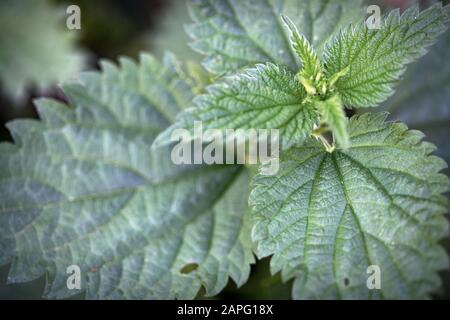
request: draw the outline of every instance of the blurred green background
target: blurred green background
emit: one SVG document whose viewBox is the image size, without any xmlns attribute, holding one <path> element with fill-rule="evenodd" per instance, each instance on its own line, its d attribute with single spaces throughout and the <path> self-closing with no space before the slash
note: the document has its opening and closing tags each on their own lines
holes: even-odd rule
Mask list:
<svg viewBox="0 0 450 320">
<path fill-rule="evenodd" d="M 61 30 L 72 33 L 74 49 L 83 51 L 84 62 L 80 69 L 98 69 L 99 59 L 105 58 L 114 60 L 123 55 L 135 58 L 143 51 L 148 51 L 160 57 L 165 50 L 173 51 L 181 60 L 200 62 L 202 58 L 188 47 L 189 40 L 182 26 L 190 22 L 185 0 L 102 0 L 98 1 L 86 0 L 65 1 L 61 0 L 34 0 L 30 3 L 45 2 L 61 14 L 60 25 Z M 264 259 L 253 266 L 251 276 L 247 284 L 238 290 L 231 280 L 227 288 L 216 298 L 227 299 L 289 299 L 291 282 L 282 284 L 279 274 L 271 278 L 269 268 L 269 259 Z M 32 79 L 26 83 L 23 96 L 18 99 L 7 92 L 0 73 L 0 141 L 7 141 L 11 138 L 4 124 L 13 119 L 27 117 L 37 118 L 32 102 L 35 97 L 44 96 L 52 97 L 65 101 L 56 83 L 45 88 L 39 88 Z M 45 285 L 44 277 L 29 283 L 8 285 L 6 283 L 9 266 L 1 266 L 0 271 L 0 299 L 40 299 Z M 450 156 L 450 104 L 449 97 L 444 97 L 445 101 L 441 107 L 446 116 L 441 124 L 425 123 L 428 118 L 426 113 L 421 120 L 421 128 L 440 148 L 439 154 L 448 160 Z M 81 9 L 81 30 L 67 30 L 64 19 L 66 7 L 71 4 L 77 4 Z M 381 5 L 384 10 L 390 7 L 406 8 L 416 0 L 380 0 L 367 2 Z M 443 286 L 442 292 L 436 294 L 436 298 L 450 298 L 450 272 L 442 272 Z M 2 28 L 0 23 L 0 61 L 4 50 L 1 44 Z M 419 1 L 421 6 L 425 7 L 434 1 Z M 439 126 L 439 137 L 433 136 L 431 129 L 435 130 Z M 450 253 L 450 242 L 447 238 L 444 245 Z M 432 73 L 427 74 L 420 74 L 422 78 L 432 77 Z M 402 90 L 407 93 L 410 89 L 407 83 Z M 444 49 L 447 55 L 446 59 L 450 58 L 450 50 Z M 448 73 L 442 81 L 448 85 Z M 32 18 L 32 14 L 27 11 L 22 13 Z M 41 35 L 41 43 L 46 41 L 45 35 Z M 383 108 L 390 110 L 389 101 Z M 398 118 L 402 119 L 401 113 L 397 112 Z M 5 5 L 9 0 L 0 0 Z M 444 39 L 450 42 L 450 36 Z M 84 298 L 78 295 L 75 299 Z M 19 24 L 13 28 L 21 28 Z M 0 22 L 2 12 L 0 7 Z"/>
</svg>

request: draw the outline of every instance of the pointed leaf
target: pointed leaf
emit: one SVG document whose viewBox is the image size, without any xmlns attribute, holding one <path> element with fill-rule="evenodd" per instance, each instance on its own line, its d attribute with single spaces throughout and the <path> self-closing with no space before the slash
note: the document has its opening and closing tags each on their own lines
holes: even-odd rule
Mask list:
<svg viewBox="0 0 450 320">
<path fill-rule="evenodd" d="M 321 119 L 331 130 L 335 139 L 341 147 L 345 149 L 349 147 L 349 139 L 347 129 L 347 119 L 340 97 L 336 95 L 324 101 L 317 101 L 315 104 L 321 114 Z"/>
<path fill-rule="evenodd" d="M 300 71 L 300 76 L 307 80 L 314 81 L 321 76 L 322 67 L 319 59 L 316 53 L 309 42 L 304 35 L 299 34 L 298 30 L 293 23 L 288 17 L 283 15 L 282 17 L 283 21 L 288 29 L 289 29 L 292 46 L 294 50 L 297 54 L 300 60 L 302 65 Z"/>
<path fill-rule="evenodd" d="M 313 139 L 302 146 L 292 148 L 283 154 L 280 160 L 280 170 L 276 176 L 256 175 L 250 197 L 253 213 L 257 221 L 252 233 L 253 240 L 257 242 L 257 252 L 260 257 L 272 255 L 271 266 L 274 273 L 281 270 L 285 280 L 294 277 L 293 298 L 426 298 L 441 285 L 437 271 L 448 267 L 448 258 L 438 241 L 448 234 L 448 223 L 443 214 L 448 211 L 448 201 L 441 194 L 450 188 L 449 178 L 437 172 L 445 167 L 445 162 L 429 154 L 435 149 L 431 144 L 421 141 L 423 134 L 417 131 L 409 131 L 402 123 L 384 123 L 385 114 L 366 114 L 349 121 L 350 146 L 348 150 L 338 149 L 331 153 L 326 152 L 323 146 Z M 373 265 L 379 266 L 381 286 L 380 290 L 368 290 L 368 267 Z"/>
<path fill-rule="evenodd" d="M 0 264 L 12 263 L 8 282 L 30 281 L 45 274 L 48 280 L 45 296 L 49 298 L 64 298 L 84 291 L 87 298 L 144 299 L 194 298 L 203 285 L 208 295 L 215 295 L 224 287 L 230 276 L 240 286 L 247 280 L 252 259 L 247 206 L 248 173 L 240 166 L 175 166 L 170 159 L 170 150 L 166 149 L 155 153 L 150 149 L 154 138 L 192 98 L 192 90 L 179 72 L 174 58 L 168 55 L 163 64 L 144 54 L 138 66 L 128 59 L 121 59 L 121 69 L 109 63 L 103 63 L 103 74 L 94 73 L 84 76 L 83 84 L 65 85 L 64 91 L 71 102 L 71 107 L 49 100 L 40 100 L 37 104 L 42 121 L 18 120 L 8 124 L 16 144 L 0 144 Z M 70 290 L 67 286 L 67 267 L 78 264 L 82 275 L 81 290 Z"/>
<path fill-rule="evenodd" d="M 212 129 L 279 129 L 283 143 L 286 147 L 294 143 L 299 143 L 311 134 L 313 126 L 318 123 L 318 116 L 312 104 L 303 102 L 306 94 L 301 85 L 292 73 L 284 68 L 271 64 L 257 66 L 237 74 L 207 88 L 208 94 L 197 97 L 194 101 L 195 107 L 188 110 L 180 115 L 175 124 L 169 128 L 155 140 L 155 145 L 163 145 L 169 143 L 171 131 L 179 127 L 193 132 L 195 121 L 201 121 L 203 130 Z"/>
<path fill-rule="evenodd" d="M 330 76 L 348 67 L 349 69 L 345 76 L 340 77 L 335 84 L 346 106 L 361 108 L 375 106 L 383 101 L 393 93 L 393 88 L 405 71 L 406 65 L 425 54 L 425 48 L 434 43 L 439 35 L 445 31 L 450 18 L 450 6 L 443 7 L 438 3 L 419 13 L 418 5 L 408 8 L 400 17 L 399 10 L 393 10 L 386 16 L 382 17 L 381 29 L 369 29 L 364 23 L 360 23 L 355 26 L 349 26 L 327 43 L 324 55 L 328 75 Z"/>
</svg>

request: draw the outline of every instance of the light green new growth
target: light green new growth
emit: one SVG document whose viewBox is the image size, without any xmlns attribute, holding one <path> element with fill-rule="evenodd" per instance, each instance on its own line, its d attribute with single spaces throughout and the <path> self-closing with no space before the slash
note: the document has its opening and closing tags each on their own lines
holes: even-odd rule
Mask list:
<svg viewBox="0 0 450 320">
<path fill-rule="evenodd" d="M 292 21 L 286 16 L 282 15 L 282 19 L 288 29 L 289 29 L 292 46 L 300 59 L 301 63 L 301 68 L 298 76 L 300 81 L 308 94 L 315 95 L 319 92 L 325 95 L 326 85 L 323 81 L 323 72 L 321 63 L 316 53 L 304 35 L 300 35 Z"/>
<path fill-rule="evenodd" d="M 333 91 L 333 86 L 336 81 L 347 73 L 348 69 L 342 70 L 331 76 L 330 81 L 325 77 L 322 65 L 317 55 L 305 37 L 299 34 L 295 26 L 287 16 L 281 16 L 284 22 L 290 32 L 292 45 L 294 50 L 298 55 L 302 63 L 298 76 L 300 82 L 303 86 L 308 96 L 303 102 L 312 104 L 318 111 L 321 116 L 321 121 L 331 129 L 335 138 L 343 149 L 348 148 L 349 144 L 346 126 L 347 120 L 341 100 L 337 94 L 330 95 L 329 92 Z M 318 134 L 317 138 L 324 143 L 329 152 L 334 150 L 335 146 L 328 143 L 324 137 Z"/>
<path fill-rule="evenodd" d="M 269 129 L 280 129 L 283 142 L 283 148 L 287 148 L 296 143 L 300 143 L 311 134 L 314 126 L 318 125 L 321 106 L 325 104 L 332 104 L 340 99 L 326 102 L 329 97 L 328 93 L 332 91 L 330 83 L 324 75 L 320 60 L 306 38 L 299 34 L 293 22 L 286 16 L 281 16 L 291 35 L 292 46 L 301 62 L 300 70 L 296 76 L 287 69 L 273 64 L 260 65 L 226 78 L 220 82 L 207 88 L 207 94 L 198 98 L 195 102 L 195 107 L 181 114 L 174 125 L 169 128 L 155 141 L 155 145 L 166 144 L 170 142 L 170 134 L 174 129 L 181 128 L 192 131 L 195 121 L 201 121 L 204 129 L 244 129 L 248 128 Z M 345 121 L 339 121 L 336 117 L 329 120 L 336 121 L 329 125 L 332 130 L 338 130 L 335 135 L 337 139 L 344 138 L 340 143 L 343 148 L 347 147 L 345 128 Z M 331 77 L 333 83 L 341 76 L 345 74 L 346 70 L 342 70 Z M 338 107 L 343 108 L 342 103 Z"/>
<path fill-rule="evenodd" d="M 347 129 L 347 118 L 345 113 L 342 107 L 342 103 L 338 95 L 335 95 L 330 98 L 324 101 L 317 101 L 315 104 L 319 111 L 320 112 L 322 121 L 329 127 L 334 136 L 336 141 L 338 141 L 341 148 L 346 149 L 349 147 L 349 139 Z"/>
<path fill-rule="evenodd" d="M 296 24 L 284 15 L 279 18 L 286 24 L 290 37 L 291 53 L 299 56 L 294 58 L 301 61 L 297 81 L 302 84 L 300 88 L 294 84 L 292 73 L 284 67 L 268 64 L 240 72 L 236 75 L 214 85 L 209 89 L 207 94 L 198 100 L 197 107 L 182 114 L 177 122 L 166 132 L 170 132 L 174 128 L 184 128 L 192 130 L 193 121 L 203 121 L 207 128 L 224 129 L 259 128 L 280 129 L 283 140 L 283 149 L 287 148 L 294 144 L 300 143 L 311 134 L 318 117 L 314 114 L 321 114 L 320 119 L 333 133 L 337 143 L 343 148 L 349 147 L 345 125 L 344 104 L 350 107 L 363 107 L 380 102 L 392 92 L 392 86 L 403 71 L 405 64 L 424 53 L 424 48 L 434 42 L 437 36 L 445 30 L 449 17 L 450 5 L 443 8 L 439 3 L 419 14 L 418 7 L 414 6 L 405 11 L 400 19 L 397 9 L 384 18 L 384 22 L 381 30 L 370 30 L 364 22 L 342 30 L 326 43 L 323 64 L 305 36 L 299 34 Z M 260 24 L 252 18 L 252 26 L 248 25 L 247 33 L 240 30 L 249 13 L 241 2 L 233 1 L 218 2 L 211 1 L 195 1 L 193 16 L 198 23 L 189 30 L 196 36 L 200 36 L 200 30 L 213 32 L 211 38 L 223 29 L 224 34 L 232 33 L 234 27 L 240 29 L 232 52 L 241 52 L 237 49 L 251 48 L 250 43 L 255 44 L 255 39 L 266 39 L 266 36 L 276 37 L 278 28 L 273 27 L 272 31 L 261 35 L 264 28 L 257 29 L 259 37 L 250 37 L 248 32 Z M 267 55 L 264 61 L 274 61 L 292 68 L 292 63 L 286 62 L 285 58 Z M 258 4 L 251 2 L 251 10 L 270 10 L 260 3 Z M 232 24 L 216 25 L 216 20 L 237 20 Z M 212 43 L 204 33 L 202 42 L 208 49 Z M 271 44 L 280 42 L 280 49 L 285 38 L 280 36 L 271 40 Z M 160 144 L 169 141 L 166 133 L 156 142 Z M 228 14 L 219 17 L 215 15 L 219 7 Z M 273 20 L 263 14 L 261 19 L 266 18 L 264 26 Z M 228 55 L 223 55 L 222 62 L 232 62 Z M 219 73 L 233 67 L 221 65 Z M 212 15 L 202 23 L 206 13 Z M 321 8 L 325 10 L 330 6 L 323 4 Z M 231 42 L 235 38 L 226 39 Z"/>
</svg>

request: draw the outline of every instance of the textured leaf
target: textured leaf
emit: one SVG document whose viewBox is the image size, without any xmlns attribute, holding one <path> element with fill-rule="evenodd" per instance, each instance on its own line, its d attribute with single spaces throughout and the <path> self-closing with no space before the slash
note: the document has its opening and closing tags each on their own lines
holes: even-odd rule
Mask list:
<svg viewBox="0 0 450 320">
<path fill-rule="evenodd" d="M 75 49 L 75 32 L 66 29 L 64 18 L 64 8 L 55 8 L 46 1 L 18 0 L 2 0 L 0 4 L 0 85 L 6 93 L 17 99 L 22 97 L 28 85 L 36 85 L 40 89 L 45 89 L 51 85 L 67 79 L 77 74 L 83 64 L 82 53 Z"/>
<path fill-rule="evenodd" d="M 248 172 L 238 166 L 176 166 L 171 163 L 168 150 L 150 151 L 154 138 L 192 98 L 192 92 L 171 56 L 167 56 L 163 65 L 149 56 L 143 55 L 139 66 L 127 59 L 121 59 L 121 70 L 109 63 L 103 63 L 103 73 L 83 75 L 83 84 L 65 85 L 64 90 L 73 108 L 51 100 L 39 100 L 37 104 L 42 121 L 20 120 L 9 123 L 16 144 L 0 144 L 0 264 L 12 262 L 8 282 L 25 282 L 46 274 L 48 281 L 45 296 L 51 298 L 63 298 L 80 292 L 66 288 L 67 267 L 74 264 L 80 266 L 83 278 L 82 289 L 88 298 L 132 298 L 136 299 L 193 298 L 202 285 L 210 296 L 217 293 L 226 285 L 229 275 L 239 286 L 246 281 L 252 260 L 247 209 Z"/>
<path fill-rule="evenodd" d="M 348 148 L 349 144 L 349 139 L 347 129 L 347 118 L 340 99 L 339 96 L 336 95 L 324 101 L 319 101 L 315 103 L 318 109 L 321 114 L 321 119 L 331 130 L 335 139 L 340 145 L 344 149 Z"/>
<path fill-rule="evenodd" d="M 348 67 L 348 72 L 335 83 L 345 105 L 353 107 L 369 107 L 377 105 L 393 93 L 393 87 L 404 72 L 407 64 L 427 53 L 424 48 L 434 43 L 436 39 L 446 28 L 445 24 L 449 19 L 450 6 L 443 7 L 439 3 L 419 13 L 418 6 L 413 6 L 404 11 L 401 17 L 398 9 L 392 11 L 386 16 L 382 17 L 382 24 L 381 29 L 370 29 L 363 23 L 345 28 L 326 45 L 324 56 L 328 74 L 332 75 Z"/>
<path fill-rule="evenodd" d="M 269 0 L 249 0 L 245 1 L 237 0 L 196 0 L 190 2 L 190 9 L 194 24 L 188 26 L 187 31 L 194 41 L 192 47 L 199 52 L 205 55 L 204 65 L 211 72 L 219 75 L 259 63 L 271 62 L 289 67 L 293 71 L 297 71 L 298 67 L 297 60 L 289 42 L 288 35 L 284 29 L 280 17 L 281 13 L 287 15 L 291 18 L 298 29 L 320 54 L 324 43 L 332 34 L 342 26 L 357 21 L 363 17 L 363 13 L 360 0 L 331 1 L 327 0 L 285 0 L 281 1 Z"/>
<path fill-rule="evenodd" d="M 282 17 L 283 21 L 288 29 L 289 29 L 292 46 L 297 55 L 300 60 L 302 67 L 300 72 L 300 76 L 311 81 L 313 81 L 321 75 L 322 69 L 321 63 L 315 51 L 309 42 L 304 35 L 299 34 L 297 29 L 293 23 L 288 17 L 283 15 Z"/>
<path fill-rule="evenodd" d="M 440 194 L 450 187 L 448 177 L 438 173 L 446 165 L 441 159 L 429 154 L 435 149 L 430 143 L 420 142 L 423 136 L 420 132 L 408 130 L 402 123 L 384 123 L 385 114 L 365 115 L 353 117 L 349 123 L 350 146 L 349 150 L 336 149 L 333 153 L 326 152 L 321 144 L 312 139 L 300 147 L 292 148 L 283 154 L 280 160 L 280 170 L 276 176 L 256 175 L 250 200 L 257 222 L 252 232 L 259 257 L 273 255 L 271 265 L 273 273 L 281 270 L 285 279 L 295 277 L 293 292 L 294 298 L 425 298 L 441 284 L 436 271 L 449 266 L 446 252 L 436 243 L 448 233 L 448 224 L 443 214 L 448 210 L 448 201 Z M 368 275 L 366 271 L 369 265 L 379 265 L 381 272 L 381 290 L 369 290 L 366 285 Z"/>
<path fill-rule="evenodd" d="M 450 65 L 447 58 L 450 57 L 450 32 L 447 31 L 425 57 L 412 66 L 399 86 L 394 96 L 381 106 L 383 109 L 391 112 L 391 118 L 397 120 L 401 120 L 407 123 L 411 127 L 423 131 L 429 140 L 437 145 L 436 154 L 444 158 L 450 164 L 450 121 Z"/>
<path fill-rule="evenodd" d="M 287 146 L 293 143 L 303 141 L 311 132 L 314 124 L 318 123 L 318 116 L 312 104 L 303 103 L 306 93 L 294 74 L 284 68 L 271 64 L 259 65 L 234 76 L 227 77 L 224 81 L 215 84 L 207 88 L 208 93 L 199 97 L 194 100 L 195 107 L 181 114 L 176 123 L 171 127 L 155 141 L 155 145 L 163 145 L 170 141 L 170 133 L 176 128 L 181 128 L 193 131 L 195 121 L 202 121 L 203 130 L 212 129 L 279 129 L 283 144 Z"/>
</svg>

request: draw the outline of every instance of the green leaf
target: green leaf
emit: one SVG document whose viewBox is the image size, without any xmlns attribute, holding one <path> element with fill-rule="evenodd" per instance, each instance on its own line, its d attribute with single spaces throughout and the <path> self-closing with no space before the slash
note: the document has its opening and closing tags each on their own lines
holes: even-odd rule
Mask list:
<svg viewBox="0 0 450 320">
<path fill-rule="evenodd" d="M 83 54 L 75 48 L 76 32 L 66 29 L 64 18 L 65 14 L 63 7 L 55 8 L 46 1 L 14 0 L 5 0 L 0 2 L 0 85 L 6 93 L 16 99 L 22 98 L 28 86 L 34 85 L 41 90 L 45 89 L 52 85 L 77 75 L 83 65 Z"/>
<path fill-rule="evenodd" d="M 144 54 L 138 66 L 128 59 L 121 59 L 121 70 L 109 63 L 103 63 L 103 74 L 94 73 L 83 76 L 83 85 L 75 84 L 63 86 L 70 101 L 70 107 L 49 99 L 38 100 L 37 106 L 42 121 L 18 120 L 8 124 L 16 144 L 4 143 L 0 145 L 0 265 L 12 262 L 8 282 L 30 281 L 45 274 L 48 281 L 45 296 L 49 298 L 64 298 L 84 291 L 87 298 L 148 299 L 193 298 L 203 285 L 207 295 L 217 294 L 226 284 L 230 276 L 239 286 L 247 280 L 253 258 L 251 247 L 247 209 L 248 173 L 242 166 L 176 166 L 170 161 L 170 149 L 160 149 L 156 154 L 151 148 L 154 138 L 192 98 L 192 91 L 172 56 L 167 56 L 163 64 Z M 79 265 L 82 273 L 82 290 L 69 290 L 66 285 L 68 275 L 65 270 L 71 265 Z"/>
<path fill-rule="evenodd" d="M 348 150 L 336 149 L 333 153 L 326 152 L 321 144 L 313 139 L 301 146 L 292 148 L 283 154 L 280 160 L 280 170 L 276 176 L 257 175 L 254 180 L 254 187 L 250 196 L 250 203 L 257 221 L 252 231 L 253 240 L 257 243 L 258 257 L 273 255 L 271 262 L 272 272 L 282 271 L 283 279 L 295 278 L 293 293 L 294 298 L 423 298 L 440 287 L 440 280 L 436 272 L 448 266 L 448 258 L 438 241 L 448 234 L 448 223 L 443 214 L 448 211 L 448 201 L 440 194 L 450 187 L 449 179 L 438 172 L 446 166 L 444 161 L 430 154 L 434 149 L 433 145 L 421 141 L 423 134 L 417 131 L 409 130 L 402 123 L 384 123 L 386 114 L 364 115 L 350 119 L 349 125 L 350 146 Z M 366 285 L 369 276 L 366 272 L 369 265 L 378 265 L 380 269 L 381 290 L 369 290 Z"/>
<path fill-rule="evenodd" d="M 194 23 L 187 27 L 187 32 L 193 39 L 192 47 L 197 51 L 205 55 L 204 64 L 208 71 L 219 75 L 256 64 L 270 62 L 286 66 L 296 72 L 298 68 L 297 58 L 292 50 L 286 31 L 283 27 L 280 15 L 284 14 L 290 16 L 294 24 L 320 54 L 324 43 L 332 34 L 342 26 L 357 21 L 363 17 L 363 13 L 360 0 L 329 1 L 325 0 L 286 0 L 282 1 L 264 0 L 249 0 L 245 1 L 237 0 L 196 0 L 190 2 L 190 10 Z"/>
<path fill-rule="evenodd" d="M 290 33 L 290 37 L 293 49 L 297 54 L 301 62 L 302 66 L 300 71 L 299 76 L 305 80 L 310 81 L 313 83 L 322 76 L 322 68 L 321 63 L 316 53 L 313 48 L 304 35 L 299 34 L 297 29 L 293 23 L 288 17 L 283 15 L 282 19 L 288 29 Z M 304 85 L 306 89 L 308 87 Z"/>
<path fill-rule="evenodd" d="M 390 12 L 387 16 L 383 16 L 381 29 L 369 29 L 364 23 L 360 23 L 355 26 L 350 25 L 328 42 L 324 54 L 325 63 L 328 75 L 334 74 L 348 67 L 348 72 L 337 80 L 335 84 L 346 106 L 355 107 L 370 107 L 379 104 L 392 94 L 394 86 L 405 71 L 406 65 L 425 54 L 425 48 L 434 43 L 439 35 L 444 32 L 450 17 L 450 6 L 443 6 L 439 3 L 419 13 L 418 6 L 413 6 L 405 10 L 401 16 L 398 9 Z"/>
<path fill-rule="evenodd" d="M 334 136 L 334 139 L 338 142 L 341 147 L 345 149 L 349 147 L 349 138 L 347 130 L 347 118 L 341 101 L 338 95 L 335 95 L 330 98 L 324 101 L 320 101 L 314 102 L 321 114 L 321 118 L 324 123 L 330 128 Z"/>
<path fill-rule="evenodd" d="M 390 119 L 404 121 L 409 127 L 422 131 L 430 142 L 434 143 L 437 147 L 435 154 L 450 163 L 450 119 L 450 87 L 448 84 L 450 81 L 450 65 L 447 60 L 450 55 L 450 32 L 448 29 L 445 34 L 441 36 L 435 46 L 433 46 L 428 54 L 408 69 L 407 73 L 392 97 L 382 104 L 380 108 L 390 112 Z M 450 284 L 448 280 L 449 269 L 442 275 L 443 279 L 443 286 L 442 291 L 439 296 L 448 296 L 450 289 Z M 448 253 L 450 246 L 448 237 L 443 243 Z M 448 176 L 450 171 L 447 167 L 444 171 Z M 445 194 L 450 200 L 450 191 Z"/>
<path fill-rule="evenodd" d="M 187 129 L 193 132 L 195 121 L 201 121 L 203 130 L 212 129 L 279 129 L 283 145 L 288 146 L 292 144 L 301 142 L 311 134 L 314 124 L 318 124 L 318 115 L 312 104 L 303 102 L 306 93 L 294 74 L 284 68 L 269 63 L 265 65 L 258 65 L 254 68 L 248 69 L 244 72 L 226 78 L 221 82 L 212 85 L 207 88 L 208 93 L 198 97 L 194 100 L 194 107 L 181 114 L 174 125 L 169 128 L 155 140 L 155 146 L 168 144 L 172 130 L 179 128 Z"/>
<path fill-rule="evenodd" d="M 450 65 L 447 60 L 450 55 L 450 31 L 447 31 L 425 57 L 409 69 L 404 79 L 400 84 L 394 96 L 381 105 L 381 109 L 391 112 L 390 119 L 405 121 L 410 127 L 423 131 L 431 142 L 437 145 L 436 154 L 445 159 L 447 163 L 450 163 L 450 123 L 450 74 Z"/>
</svg>

